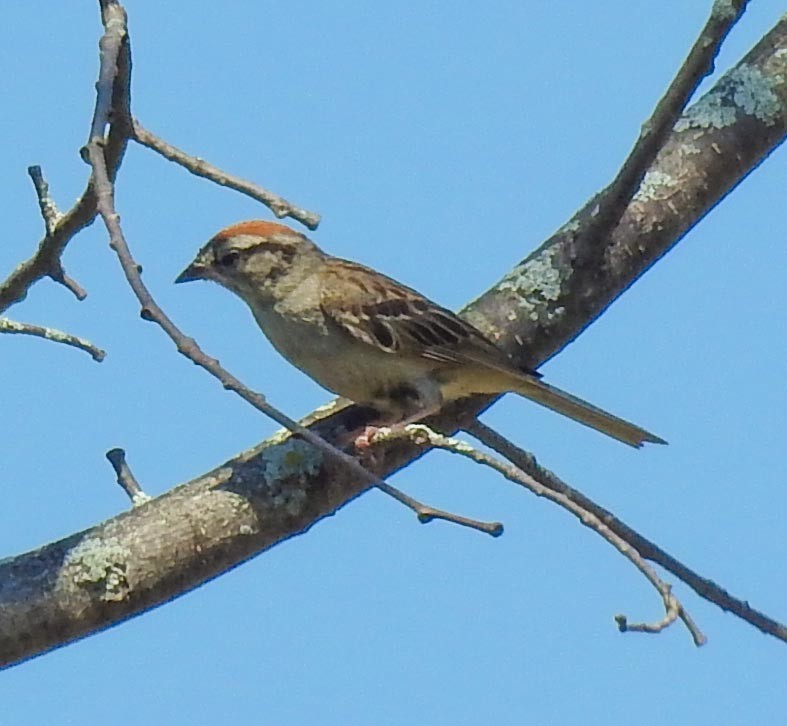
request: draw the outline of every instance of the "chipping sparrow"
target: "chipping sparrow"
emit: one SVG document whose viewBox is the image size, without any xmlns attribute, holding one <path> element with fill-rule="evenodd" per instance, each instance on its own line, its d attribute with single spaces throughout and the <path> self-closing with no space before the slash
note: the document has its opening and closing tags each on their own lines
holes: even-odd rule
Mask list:
<svg viewBox="0 0 787 726">
<path fill-rule="evenodd" d="M 263 221 L 247 221 L 222 229 L 199 252 L 194 260 L 175 281 L 213 280 L 240 296 L 249 306 L 261 329 L 284 357 L 330 391 L 379 411 L 389 423 L 415 422 L 437 411 L 444 402 L 477 393 L 493 394 L 512 391 L 636 448 L 646 442 L 665 443 L 661 438 L 539 380 L 537 373 L 518 369 L 508 355 L 467 322 L 400 283 L 362 265 L 327 255 L 305 236 L 280 224 Z"/>
</svg>

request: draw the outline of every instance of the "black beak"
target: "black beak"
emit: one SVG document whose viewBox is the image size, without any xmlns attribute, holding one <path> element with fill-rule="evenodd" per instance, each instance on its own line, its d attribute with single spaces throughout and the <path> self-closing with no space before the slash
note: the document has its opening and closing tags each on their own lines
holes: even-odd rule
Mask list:
<svg viewBox="0 0 787 726">
<path fill-rule="evenodd" d="M 202 280 L 207 279 L 206 273 L 207 269 L 202 263 L 195 261 L 182 271 L 175 280 L 175 283 L 180 283 L 198 280 Z"/>
</svg>

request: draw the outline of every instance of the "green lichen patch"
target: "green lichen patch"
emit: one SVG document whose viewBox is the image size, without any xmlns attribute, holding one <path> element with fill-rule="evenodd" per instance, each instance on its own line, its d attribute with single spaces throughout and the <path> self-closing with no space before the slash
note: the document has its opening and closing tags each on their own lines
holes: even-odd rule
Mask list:
<svg viewBox="0 0 787 726">
<path fill-rule="evenodd" d="M 772 125 L 778 121 L 782 113 L 782 103 L 779 97 L 774 91 L 774 85 L 778 80 L 766 75 L 757 67 L 744 63 L 731 70 L 721 78 L 715 88 L 690 107 L 676 125 L 675 130 L 679 132 L 689 129 L 720 129 L 734 124 L 740 112 L 754 117 L 766 125 Z"/>
<path fill-rule="evenodd" d="M 657 169 L 651 169 L 644 177 L 636 194 L 634 195 L 633 200 L 643 202 L 651 200 L 663 199 L 671 195 L 677 185 L 676 180 L 670 175 Z"/>
<path fill-rule="evenodd" d="M 129 584 L 126 577 L 127 562 L 131 553 L 117 538 L 86 537 L 69 552 L 64 562 L 63 573 L 74 584 L 89 591 L 104 601 L 123 601 L 129 589 Z"/>
<path fill-rule="evenodd" d="M 261 457 L 264 479 L 273 506 L 285 508 L 292 516 L 299 514 L 307 500 L 305 485 L 321 469 L 324 453 L 314 446 L 302 440 L 290 438 L 283 443 L 266 448 Z"/>
<path fill-rule="evenodd" d="M 564 311 L 562 307 L 555 308 L 552 304 L 560 299 L 563 293 L 564 271 L 560 266 L 557 256 L 557 246 L 548 246 L 515 267 L 497 284 L 496 289 L 505 294 L 507 301 L 512 302 L 529 320 L 536 321 L 545 316 L 550 320 Z M 519 316 L 518 310 L 512 309 L 509 315 L 509 320 L 515 321 Z"/>
</svg>

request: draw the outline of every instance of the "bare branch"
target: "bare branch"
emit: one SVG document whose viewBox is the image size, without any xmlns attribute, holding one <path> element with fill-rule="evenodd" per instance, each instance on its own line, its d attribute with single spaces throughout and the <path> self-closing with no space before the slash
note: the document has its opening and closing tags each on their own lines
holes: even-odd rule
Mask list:
<svg viewBox="0 0 787 726">
<path fill-rule="evenodd" d="M 36 191 L 40 209 L 45 225 L 45 231 L 48 237 L 55 233 L 58 222 L 62 216 L 51 197 L 48 184 L 45 180 L 40 166 L 29 166 L 28 173 L 32 180 Z"/>
<path fill-rule="evenodd" d="M 73 347 L 88 352 L 96 362 L 102 362 L 107 353 L 83 338 L 52 328 L 26 323 L 11 320 L 7 318 L 0 317 L 0 333 L 19 334 L 31 335 Z"/>
<path fill-rule="evenodd" d="M 114 448 L 106 452 L 105 456 L 112 466 L 117 476 L 117 482 L 125 492 L 135 507 L 151 500 L 151 497 L 144 492 L 129 466 L 125 457 L 126 455 L 124 450 L 120 448 Z"/>
<path fill-rule="evenodd" d="M 703 598 L 715 604 L 725 611 L 731 612 L 765 633 L 787 642 L 787 627 L 750 606 L 747 601 L 732 596 L 717 584 L 695 572 L 625 523 L 609 511 L 563 481 L 552 472 L 538 464 L 535 457 L 517 446 L 493 429 L 477 420 L 463 428 L 469 433 L 551 490 L 565 497 L 592 514 L 605 524 L 610 530 L 637 550 L 642 557 L 659 565 L 677 577 Z"/>
<path fill-rule="evenodd" d="M 87 187 L 72 209 L 59 217 L 51 234 L 47 233 L 40 242 L 34 255 L 17 266 L 5 280 L 0 282 L 0 314 L 12 305 L 24 299 L 31 286 L 41 278 L 49 276 L 64 284 L 79 297 L 85 292 L 62 272 L 60 259 L 67 245 L 74 236 L 93 222 L 96 216 L 95 196 L 92 184 L 89 180 Z M 117 75 L 115 79 L 113 107 L 120 111 L 117 117 L 112 119 L 104 146 L 105 157 L 109 176 L 113 180 L 126 150 L 129 130 L 126 125 L 129 117 L 127 111 L 130 101 L 130 84 L 131 58 L 127 35 L 122 40 L 118 58 Z M 123 9 L 112 3 L 105 3 L 118 8 L 121 13 Z"/>
<path fill-rule="evenodd" d="M 133 119 L 133 138 L 142 145 L 158 153 L 168 160 L 178 164 L 196 176 L 208 179 L 221 186 L 225 186 L 248 196 L 260 202 L 269 208 L 277 218 L 290 217 L 300 222 L 313 231 L 320 224 L 320 215 L 301 208 L 254 183 L 224 172 L 201 158 L 192 156 L 165 141 L 143 127 L 138 120 Z"/>
<path fill-rule="evenodd" d="M 72 278 L 66 274 L 59 260 L 55 261 L 55 269 L 51 271 L 49 276 L 55 281 L 59 283 L 65 287 L 80 301 L 84 300 L 87 296 L 87 292 Z"/>
<path fill-rule="evenodd" d="M 650 634 L 658 634 L 674 623 L 678 616 L 679 612 L 679 603 L 671 595 L 664 600 L 667 612 L 662 620 L 651 623 L 629 623 L 626 614 L 618 614 L 614 618 L 620 632 L 638 632 Z M 707 640 L 700 632 L 702 639 L 700 642 L 694 637 L 695 645 L 699 646 L 704 645 Z"/>
<path fill-rule="evenodd" d="M 436 433 L 426 426 L 416 424 L 400 428 L 381 428 L 372 439 L 372 444 L 405 439 L 422 448 L 439 448 L 465 457 L 476 463 L 492 468 L 509 480 L 524 487 L 537 496 L 548 499 L 575 515 L 581 523 L 596 532 L 633 563 L 659 593 L 662 598 L 666 613 L 664 620 L 651 624 L 628 624 L 625 616 L 615 616 L 620 628 L 624 630 L 620 623 L 626 623 L 626 630 L 651 633 L 659 632 L 676 620 L 685 611 L 671 591 L 671 586 L 662 581 L 631 544 L 617 534 L 603 521 L 591 511 L 581 506 L 562 493 L 558 492 L 512 464 L 505 463 L 476 449 L 466 442 Z M 696 646 L 704 645 L 706 637 L 694 626 L 688 628 Z"/>
<path fill-rule="evenodd" d="M 585 218 L 576 242 L 580 255 L 574 263 L 579 267 L 589 268 L 591 274 L 603 256 L 612 232 L 617 226 L 659 152 L 668 138 L 686 105 L 704 77 L 713 71 L 715 58 L 729 32 L 743 13 L 749 0 L 715 0 L 708 20 L 681 67 L 650 117 L 643 125 L 639 138 L 612 183 L 597 196 L 592 214 Z"/>
</svg>

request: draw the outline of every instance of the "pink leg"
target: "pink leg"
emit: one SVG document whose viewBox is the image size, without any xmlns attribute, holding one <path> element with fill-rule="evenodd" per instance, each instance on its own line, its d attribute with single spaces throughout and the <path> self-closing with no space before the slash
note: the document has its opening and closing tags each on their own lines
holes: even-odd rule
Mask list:
<svg viewBox="0 0 787 726">
<path fill-rule="evenodd" d="M 423 408 L 402 420 L 391 424 L 371 425 L 366 426 L 361 434 L 354 441 L 355 448 L 359 450 L 364 450 L 370 448 L 373 442 L 374 437 L 381 428 L 389 428 L 395 431 L 400 431 L 406 426 L 413 423 L 417 423 L 430 416 L 437 413 L 441 409 L 442 401 L 440 401 L 427 408 Z"/>
</svg>

